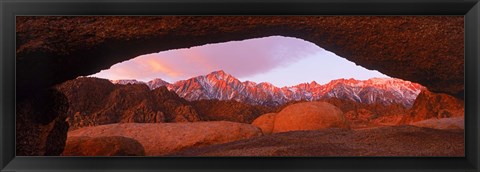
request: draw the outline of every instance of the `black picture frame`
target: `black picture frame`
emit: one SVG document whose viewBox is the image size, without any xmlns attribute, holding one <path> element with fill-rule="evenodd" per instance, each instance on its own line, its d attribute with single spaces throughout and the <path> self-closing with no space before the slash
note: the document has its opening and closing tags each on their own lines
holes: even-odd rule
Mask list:
<svg viewBox="0 0 480 172">
<path fill-rule="evenodd" d="M 121 170 L 136 171 L 275 171 L 430 171 L 479 171 L 480 140 L 479 101 L 480 95 L 478 91 L 480 46 L 480 4 L 478 0 L 328 0 L 278 0 L 274 1 L 264 0 L 154 0 L 108 0 L 102 1 L 82 0 L 0 0 L 1 20 L 1 42 L 0 51 L 1 55 L 0 86 L 0 127 L 0 163 L 1 171 L 117 171 Z M 465 15 L 465 23 L 465 142 L 466 156 L 453 158 L 443 157 L 430 158 L 410 157 L 387 157 L 383 158 L 365 157 L 328 157 L 298 158 L 288 157 L 254 158 L 250 157 L 200 158 L 124 157 L 15 157 L 15 28 L 15 19 L 16 15 Z"/>
</svg>

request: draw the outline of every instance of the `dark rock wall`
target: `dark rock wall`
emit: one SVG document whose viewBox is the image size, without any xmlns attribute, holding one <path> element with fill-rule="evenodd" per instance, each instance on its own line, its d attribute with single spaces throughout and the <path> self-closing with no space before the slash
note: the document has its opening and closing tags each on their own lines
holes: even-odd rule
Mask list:
<svg viewBox="0 0 480 172">
<path fill-rule="evenodd" d="M 68 125 L 65 121 L 67 116 L 68 102 L 65 96 L 61 93 L 53 89 L 49 89 L 49 90 L 38 94 L 17 104 L 16 125 L 16 156 L 23 156 L 46 155 L 58 155 L 63 151 L 67 135 Z"/>
</svg>

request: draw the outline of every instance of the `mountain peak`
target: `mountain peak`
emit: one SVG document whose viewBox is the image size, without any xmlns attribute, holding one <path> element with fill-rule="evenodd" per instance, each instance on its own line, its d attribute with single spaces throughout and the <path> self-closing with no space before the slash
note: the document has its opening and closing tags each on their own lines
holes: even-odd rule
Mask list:
<svg viewBox="0 0 480 172">
<path fill-rule="evenodd" d="M 149 88 L 153 90 L 153 89 L 163 86 L 165 86 L 171 84 L 159 78 L 156 78 L 152 80 L 148 82 L 147 81 L 147 86 L 148 84 Z"/>
<path fill-rule="evenodd" d="M 229 75 L 223 70 L 216 70 L 218 71 L 214 71 L 209 74 L 222 75 Z"/>
<path fill-rule="evenodd" d="M 342 78 L 331 81 L 325 84 L 319 84 L 315 81 L 304 83 L 294 86 L 279 88 L 268 82 L 261 82 L 257 84 L 251 81 L 246 81 L 242 82 L 233 76 L 227 73 L 223 70 L 218 70 L 205 75 L 199 76 L 171 84 L 160 79 L 155 79 L 145 84 L 153 89 L 163 86 L 166 86 L 168 90 L 172 90 L 181 97 L 191 101 L 204 99 L 233 100 L 259 105 L 273 105 L 275 106 L 295 100 L 321 100 L 332 97 L 350 100 L 363 103 L 381 103 L 385 104 L 398 103 L 410 108 L 423 87 L 421 85 L 393 78 L 373 78 L 366 80 L 357 80 L 353 78 Z M 135 83 L 135 80 L 124 80 L 119 84 Z M 115 83 L 120 81 L 111 81 Z"/>
<path fill-rule="evenodd" d="M 126 85 L 129 84 L 145 84 L 144 82 L 133 79 L 121 79 L 117 80 L 110 80 L 110 82 L 112 82 L 114 84 Z"/>
<path fill-rule="evenodd" d="M 205 76 L 208 77 L 215 77 L 217 79 L 221 80 L 226 79 L 232 77 L 233 77 L 233 76 L 229 74 L 222 70 L 217 70 L 219 71 L 215 71 L 210 73 Z"/>
</svg>

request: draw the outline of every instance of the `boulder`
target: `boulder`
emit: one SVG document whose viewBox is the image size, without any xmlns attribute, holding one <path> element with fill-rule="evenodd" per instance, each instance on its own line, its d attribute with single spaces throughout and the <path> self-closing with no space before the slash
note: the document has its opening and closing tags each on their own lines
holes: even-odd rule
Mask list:
<svg viewBox="0 0 480 172">
<path fill-rule="evenodd" d="M 260 129 L 252 125 L 232 122 L 220 121 L 214 121 L 212 122 L 201 122 L 167 123 L 126 123 L 103 125 L 92 127 L 81 128 L 68 133 L 68 137 L 79 137 L 83 136 L 90 137 L 102 137 L 117 136 L 128 137 L 137 140 L 145 149 L 145 155 L 152 156 L 163 155 L 187 148 L 194 147 L 199 147 L 207 145 L 225 143 L 259 136 L 263 135 Z"/>
<path fill-rule="evenodd" d="M 448 118 L 434 119 L 430 119 L 416 122 L 409 124 L 412 125 L 420 127 L 437 129 L 446 130 L 458 129 L 463 130 L 464 128 L 464 117 L 455 117 L 453 118 Z"/>
<path fill-rule="evenodd" d="M 125 137 L 118 136 L 98 137 L 88 137 L 82 136 L 80 137 L 68 137 L 65 148 L 62 155 L 67 156 L 141 156 L 145 155 L 145 151 L 142 145 L 137 141 L 133 139 Z"/>
<path fill-rule="evenodd" d="M 273 133 L 282 132 L 301 130 L 315 130 L 329 128 L 350 128 L 349 124 L 341 110 L 333 105 L 325 102 L 302 102 L 304 103 L 299 103 L 288 106 L 281 111 L 275 116 L 275 120 L 274 124 Z"/>
<path fill-rule="evenodd" d="M 269 113 L 262 115 L 257 118 L 253 121 L 252 125 L 254 125 L 258 127 L 262 130 L 263 134 L 271 134 L 273 130 L 275 119 L 275 117 L 276 113 Z"/>
</svg>

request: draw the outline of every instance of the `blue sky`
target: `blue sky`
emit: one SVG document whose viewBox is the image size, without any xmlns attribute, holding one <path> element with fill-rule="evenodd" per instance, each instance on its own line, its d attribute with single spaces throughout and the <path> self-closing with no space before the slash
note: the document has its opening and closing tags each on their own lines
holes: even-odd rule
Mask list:
<svg viewBox="0 0 480 172">
<path fill-rule="evenodd" d="M 242 81 L 267 82 L 279 87 L 296 85 L 302 83 L 314 81 L 323 84 L 335 79 L 344 78 L 352 78 L 363 80 L 375 77 L 383 78 L 389 77 L 379 72 L 372 70 L 368 70 L 332 53 L 321 48 L 310 42 L 295 38 L 278 36 L 270 36 L 272 37 L 259 38 L 240 41 L 234 41 L 166 51 L 151 54 L 143 55 L 127 61 L 113 65 L 110 69 L 104 70 L 92 76 L 114 80 L 121 79 L 134 79 L 142 81 L 148 81 L 156 78 L 160 78 L 169 82 L 173 82 L 186 79 L 200 75 L 204 75 L 217 70 L 222 70 L 236 77 Z"/>
</svg>

